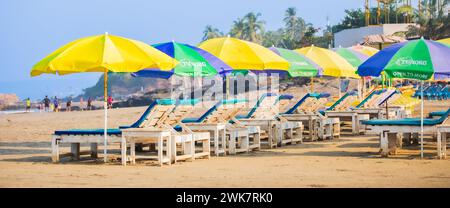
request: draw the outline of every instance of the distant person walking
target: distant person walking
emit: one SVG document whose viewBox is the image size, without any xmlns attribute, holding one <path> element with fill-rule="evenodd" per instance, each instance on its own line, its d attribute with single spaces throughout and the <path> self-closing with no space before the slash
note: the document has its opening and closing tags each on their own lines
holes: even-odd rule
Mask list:
<svg viewBox="0 0 450 208">
<path fill-rule="evenodd" d="M 92 101 L 91 97 L 89 97 L 87 103 L 87 110 L 91 110 L 92 108 Z"/>
<path fill-rule="evenodd" d="M 84 101 L 82 96 L 80 99 L 80 108 L 82 112 L 84 108 L 83 109 Z"/>
<path fill-rule="evenodd" d="M 53 102 L 54 106 L 54 112 L 58 112 L 59 110 L 59 106 L 60 108 L 58 99 L 55 95 Z"/>
<path fill-rule="evenodd" d="M 68 98 L 68 101 L 66 103 L 66 111 L 70 112 L 71 110 L 71 105 L 72 103 L 71 98 Z"/>
<path fill-rule="evenodd" d="M 30 112 L 31 108 L 31 102 L 30 98 L 27 98 L 26 101 L 26 112 Z"/>
<path fill-rule="evenodd" d="M 108 96 L 107 103 L 107 105 L 108 109 L 112 109 L 112 106 L 113 100 L 112 96 Z"/>
<path fill-rule="evenodd" d="M 50 108 L 50 102 L 51 102 L 49 98 L 47 97 L 49 96 L 45 96 L 44 101 L 43 99 L 44 105 L 44 111 L 48 112 Z"/>
</svg>

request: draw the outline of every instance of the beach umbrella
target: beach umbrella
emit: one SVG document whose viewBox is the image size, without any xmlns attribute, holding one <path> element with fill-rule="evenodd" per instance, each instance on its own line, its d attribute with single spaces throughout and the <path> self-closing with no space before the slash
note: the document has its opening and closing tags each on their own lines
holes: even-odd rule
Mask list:
<svg viewBox="0 0 450 208">
<path fill-rule="evenodd" d="M 145 68 L 159 68 L 163 70 L 170 70 L 179 62 L 156 49 L 142 42 L 118 36 L 106 34 L 81 38 L 69 43 L 58 49 L 34 65 L 31 71 L 31 76 L 37 76 L 43 74 L 52 74 L 63 75 L 75 73 L 92 72 L 99 72 L 104 73 L 104 145 L 105 163 L 107 160 L 107 81 L 109 72 L 135 72 Z"/>
<path fill-rule="evenodd" d="M 275 70 L 287 71 L 289 68 L 289 62 L 270 50 L 262 46 L 255 43 L 235 38 L 227 37 L 220 38 L 216 38 L 210 39 L 200 43 L 199 48 L 205 50 L 219 58 L 226 63 L 235 70 L 252 70 L 256 71 Z"/>
<path fill-rule="evenodd" d="M 338 48 L 334 48 L 333 51 L 334 51 L 338 54 L 354 67 L 356 68 L 369 58 L 369 56 L 360 52 L 353 50 L 350 48 L 344 48 L 340 47 Z"/>
<path fill-rule="evenodd" d="M 313 77 L 321 75 L 322 71 L 322 69 L 310 59 L 303 55 L 295 52 L 295 51 L 282 48 L 274 47 L 273 46 L 269 48 L 269 49 L 279 55 L 285 59 L 289 62 L 290 66 L 288 70 L 288 75 L 292 77 L 310 77 L 311 79 L 311 93 L 313 90 Z"/>
<path fill-rule="evenodd" d="M 217 75 L 224 75 L 233 69 L 221 60 L 215 56 L 208 52 L 204 50 L 197 47 L 185 44 L 172 41 L 170 42 L 151 45 L 155 48 L 175 59 L 180 63 L 168 71 L 155 68 L 141 70 L 132 74 L 133 76 L 138 77 L 148 77 L 169 78 L 173 75 L 192 77 L 207 77 Z"/>
<path fill-rule="evenodd" d="M 356 73 L 356 68 L 335 52 L 331 50 L 319 47 L 313 45 L 311 46 L 294 50 L 299 53 L 304 55 L 313 61 L 323 69 L 323 75 L 337 77 L 339 78 L 339 84 L 341 77 L 350 78 L 360 78 Z M 340 83 L 339 85 L 339 96 L 341 96 Z"/>
<path fill-rule="evenodd" d="M 359 45 L 360 44 L 349 47 L 349 49 L 366 55 L 370 57 L 371 56 L 375 55 L 379 50 L 375 48 L 367 46 Z"/>
<path fill-rule="evenodd" d="M 372 55 L 367 55 L 361 52 L 361 51 L 365 49 L 363 47 L 362 50 L 355 50 L 351 47 L 346 48 L 340 47 L 332 49 L 353 66 L 356 68 L 369 58 Z M 361 96 L 363 91 L 364 91 L 365 81 L 364 79 L 361 79 L 362 85 L 361 87 L 360 82 L 358 82 L 358 88 L 359 96 Z"/>
<path fill-rule="evenodd" d="M 258 44 L 251 42 L 234 38 L 228 36 L 228 37 L 215 38 L 207 40 L 199 44 L 199 48 L 205 50 L 219 58 L 235 70 L 250 70 L 257 73 L 262 72 L 270 73 L 273 72 L 277 73 L 280 72 L 287 72 L 289 68 L 289 62 L 272 51 Z M 227 81 L 227 95 L 229 92 L 229 81 Z"/>
<path fill-rule="evenodd" d="M 447 39 L 443 39 L 436 41 L 442 43 L 450 47 L 450 38 L 445 38 Z"/>
<path fill-rule="evenodd" d="M 379 76 L 383 70 L 389 78 L 401 78 L 421 80 L 422 87 L 424 80 L 428 80 L 434 76 L 435 79 L 445 79 L 450 77 L 450 48 L 441 43 L 420 38 L 420 39 L 394 44 L 382 50 L 358 67 L 358 74 L 362 76 Z M 421 92 L 422 97 L 421 108 L 421 157 L 423 157 L 423 88 Z"/>
</svg>

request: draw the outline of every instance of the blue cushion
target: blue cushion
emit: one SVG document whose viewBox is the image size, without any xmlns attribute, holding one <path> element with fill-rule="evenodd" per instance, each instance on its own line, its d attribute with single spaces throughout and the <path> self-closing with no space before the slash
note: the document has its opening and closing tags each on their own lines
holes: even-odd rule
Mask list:
<svg viewBox="0 0 450 208">
<path fill-rule="evenodd" d="M 199 122 L 199 118 L 186 118 L 182 120 L 182 123 L 198 123 Z"/>
<path fill-rule="evenodd" d="M 401 125 L 416 126 L 420 126 L 421 124 L 421 119 L 419 118 L 411 118 L 409 119 L 389 120 L 382 119 L 366 120 L 362 121 L 363 124 L 370 125 Z M 439 124 L 441 123 L 437 120 L 439 119 L 426 119 L 425 117 L 424 121 L 424 125 L 434 125 Z"/>
<path fill-rule="evenodd" d="M 444 115 L 446 112 L 447 111 L 437 111 L 429 113 L 429 117 L 440 116 Z"/>
<path fill-rule="evenodd" d="M 197 99 L 181 99 L 177 101 L 177 104 L 180 105 L 194 105 L 198 103 L 200 101 Z"/>
<path fill-rule="evenodd" d="M 160 105 L 172 105 L 176 104 L 176 100 L 172 99 L 160 99 L 156 100 L 156 103 Z"/>
<path fill-rule="evenodd" d="M 229 99 L 225 100 L 222 100 L 222 104 L 234 104 L 238 103 L 247 102 L 249 101 L 246 99 Z"/>
<path fill-rule="evenodd" d="M 370 120 L 366 120 L 362 121 L 363 124 L 370 125 L 403 125 L 416 126 L 420 126 L 421 124 L 421 119 L 419 118 L 407 118 L 403 119 L 393 120 L 378 119 Z M 450 107 L 445 113 L 441 115 L 441 117 L 437 119 L 433 119 L 425 118 L 423 120 L 423 124 L 428 126 L 433 125 L 435 125 L 443 123 L 450 113 Z"/>
<path fill-rule="evenodd" d="M 63 130 L 55 131 L 54 134 L 57 135 L 104 135 L 104 129 L 71 129 L 69 130 Z M 107 134 L 110 135 L 119 135 L 122 133 L 120 129 L 107 129 Z"/>
</svg>

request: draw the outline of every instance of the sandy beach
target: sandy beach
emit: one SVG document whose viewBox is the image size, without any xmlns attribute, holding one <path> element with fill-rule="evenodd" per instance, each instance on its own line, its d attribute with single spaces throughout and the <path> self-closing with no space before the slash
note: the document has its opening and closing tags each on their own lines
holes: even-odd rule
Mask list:
<svg viewBox="0 0 450 208">
<path fill-rule="evenodd" d="M 399 151 L 399 154 L 388 158 L 381 158 L 378 153 L 378 140 L 376 135 L 352 136 L 343 134 L 340 140 L 330 141 L 306 142 L 296 145 L 238 155 L 197 160 L 193 162 L 183 162 L 168 166 L 158 167 L 151 162 L 140 162 L 134 166 L 121 166 L 119 161 L 103 165 L 101 159 L 94 161 L 87 158 L 77 162 L 66 160 L 59 164 L 52 164 L 50 157 L 50 135 L 56 129 L 102 127 L 103 110 L 94 111 L 50 113 L 28 113 L 0 115 L 0 177 L 0 187 L 450 187 L 450 160 L 435 160 L 436 144 L 430 137 L 425 145 L 426 159 L 419 159 L 419 146 L 411 146 Z M 110 111 L 110 126 L 115 127 L 122 124 L 128 124 L 138 118 L 145 107 L 114 109 Z M 450 102 L 427 101 L 426 112 L 445 108 L 449 106 Z M 68 146 L 62 151 L 69 151 Z"/>
</svg>

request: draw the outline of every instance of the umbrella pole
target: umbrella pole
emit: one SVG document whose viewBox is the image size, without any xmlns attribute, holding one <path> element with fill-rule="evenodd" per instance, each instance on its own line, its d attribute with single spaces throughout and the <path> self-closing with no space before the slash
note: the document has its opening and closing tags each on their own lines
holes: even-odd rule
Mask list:
<svg viewBox="0 0 450 208">
<path fill-rule="evenodd" d="M 421 158 L 423 158 L 423 137 L 424 131 L 423 127 L 424 119 L 424 114 L 423 116 L 424 112 L 423 113 L 424 109 L 424 105 L 423 90 L 423 79 L 421 82 Z"/>
<path fill-rule="evenodd" d="M 230 85 L 230 77 L 228 76 L 226 76 L 226 99 L 229 99 L 229 97 L 230 89 L 229 91 Z"/>
<path fill-rule="evenodd" d="M 104 75 L 104 161 L 106 164 L 107 160 L 107 88 L 108 76 L 108 72 L 105 72 Z"/>
<path fill-rule="evenodd" d="M 311 77 L 311 83 L 310 90 L 312 94 L 314 87 L 314 77 Z"/>
<path fill-rule="evenodd" d="M 341 79 L 339 76 L 338 81 L 338 95 L 340 99 L 341 97 Z"/>
</svg>

